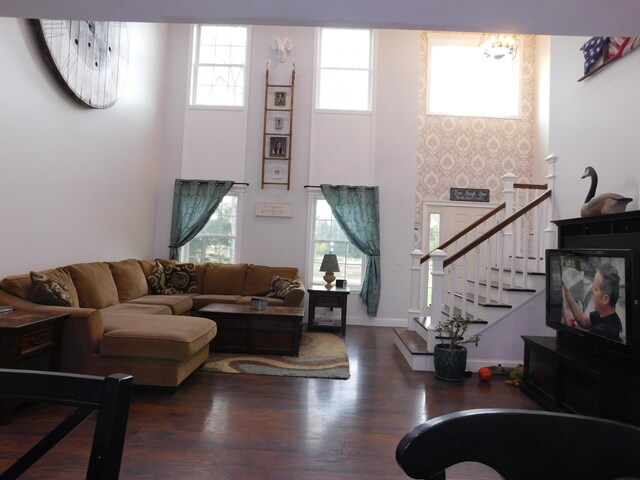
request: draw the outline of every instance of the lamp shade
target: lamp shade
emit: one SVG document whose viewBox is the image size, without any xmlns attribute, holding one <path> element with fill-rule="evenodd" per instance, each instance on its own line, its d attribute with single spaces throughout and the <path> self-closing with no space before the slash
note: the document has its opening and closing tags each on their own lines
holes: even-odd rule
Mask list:
<svg viewBox="0 0 640 480">
<path fill-rule="evenodd" d="M 329 253 L 331 254 L 325 254 L 322 261 L 319 271 L 324 272 L 338 272 L 340 271 L 338 262 L 336 254 Z"/>
<path fill-rule="evenodd" d="M 326 272 L 323 278 L 326 283 L 325 288 L 330 289 L 332 288 L 332 284 L 335 279 L 334 272 L 339 272 L 339 266 L 336 255 L 332 253 L 324 255 L 319 271 Z"/>
</svg>

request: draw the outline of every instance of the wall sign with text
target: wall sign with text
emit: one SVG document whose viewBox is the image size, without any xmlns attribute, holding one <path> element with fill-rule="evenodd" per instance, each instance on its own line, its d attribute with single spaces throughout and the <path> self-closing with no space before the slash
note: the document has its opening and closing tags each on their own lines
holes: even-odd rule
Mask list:
<svg viewBox="0 0 640 480">
<path fill-rule="evenodd" d="M 450 200 L 453 201 L 485 202 L 490 202 L 490 190 L 488 189 L 457 188 L 450 188 Z"/>
</svg>

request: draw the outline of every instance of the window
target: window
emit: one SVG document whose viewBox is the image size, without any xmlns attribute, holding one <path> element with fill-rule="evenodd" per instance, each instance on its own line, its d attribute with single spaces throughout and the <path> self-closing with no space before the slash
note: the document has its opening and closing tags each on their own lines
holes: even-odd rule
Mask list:
<svg viewBox="0 0 640 480">
<path fill-rule="evenodd" d="M 480 36 L 467 34 L 449 35 L 430 34 L 428 42 L 428 113 L 432 114 L 489 117 L 511 117 L 518 116 L 520 112 L 520 51 L 513 59 L 506 57 L 500 60 L 485 57 L 482 50 L 479 46 Z"/>
<path fill-rule="evenodd" d="M 245 102 L 245 84 L 248 28 L 239 26 L 197 25 L 194 33 L 193 70 L 192 76 L 191 105 L 210 106 L 228 106 L 243 107 Z"/>
<path fill-rule="evenodd" d="M 322 196 L 315 196 L 313 202 L 314 215 L 313 238 L 313 250 L 311 270 L 313 274 L 313 284 L 326 284 L 322 278 L 324 273 L 319 271 L 324 254 L 332 252 L 336 254 L 341 272 L 335 272 L 336 278 L 343 278 L 347 280 L 347 284 L 351 289 L 361 287 L 366 257 L 354 246 L 348 240 L 332 214 L 330 206 Z"/>
<path fill-rule="evenodd" d="M 237 194 L 228 193 L 224 198 L 203 229 L 188 243 L 182 247 L 180 256 L 182 261 L 196 263 L 212 262 L 217 263 L 235 263 L 237 251 L 236 244 L 238 235 L 237 228 L 239 198 Z"/>
<path fill-rule="evenodd" d="M 338 29 L 322 28 L 319 35 L 319 52 L 316 108 L 323 109 L 366 111 L 371 111 L 372 55 L 372 30 Z"/>
</svg>

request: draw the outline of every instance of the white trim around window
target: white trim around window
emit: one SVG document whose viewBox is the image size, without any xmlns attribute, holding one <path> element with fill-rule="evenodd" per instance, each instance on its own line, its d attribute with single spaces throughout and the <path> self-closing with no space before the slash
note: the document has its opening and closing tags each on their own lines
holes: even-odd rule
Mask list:
<svg viewBox="0 0 640 480">
<path fill-rule="evenodd" d="M 481 36 L 477 34 L 428 33 L 427 65 L 427 103 L 425 107 L 428 115 L 460 116 L 496 118 L 520 118 L 521 114 L 522 53 L 523 49 L 521 44 L 514 59 L 506 58 L 499 60 L 485 57 L 479 45 Z"/>
<path fill-rule="evenodd" d="M 328 235 L 328 238 L 316 238 L 316 206 L 319 201 L 326 202 L 322 193 L 318 190 L 308 191 L 308 208 L 307 257 L 307 274 L 305 279 L 306 285 L 323 285 L 322 276 L 318 268 L 322 258 L 316 258 L 316 243 L 332 243 L 338 256 L 341 271 L 336 274 L 336 278 L 347 278 L 350 290 L 359 291 L 363 281 L 366 264 L 366 255 L 363 254 L 347 240 L 332 214 L 329 221 L 332 225 L 331 230 L 340 229 L 339 233 Z M 353 262 L 356 257 L 360 257 L 360 262 Z M 349 254 L 344 254 L 344 252 L 354 252 L 356 256 Z M 359 271 L 359 278 L 356 277 Z"/>
<path fill-rule="evenodd" d="M 353 29 L 317 28 L 315 96 L 314 104 L 316 112 L 363 113 L 370 113 L 372 109 L 373 94 L 374 60 L 374 37 L 373 30 L 367 29 Z"/>
<path fill-rule="evenodd" d="M 193 26 L 190 72 L 189 108 L 196 109 L 243 110 L 247 104 L 248 92 L 251 38 L 251 30 L 249 26 L 233 25 L 222 25 L 198 24 Z M 206 46 L 208 52 L 202 52 L 202 28 L 217 29 L 222 29 L 220 37 L 220 44 L 211 43 Z M 208 82 L 204 79 L 205 75 L 210 77 Z M 208 95 L 203 89 L 210 89 Z"/>
<path fill-rule="evenodd" d="M 243 208 L 244 201 L 243 200 L 246 186 L 242 185 L 234 185 L 231 190 L 227 193 L 223 202 L 231 197 L 235 199 L 236 206 L 234 224 L 232 227 L 232 234 L 226 238 L 230 238 L 234 241 L 231 250 L 234 253 L 228 259 L 228 263 L 238 263 L 240 258 L 241 232 Z M 182 262 L 192 262 L 199 263 L 203 261 L 202 256 L 197 261 L 189 255 L 189 243 L 179 249 L 179 257 Z M 215 237 L 222 238 L 222 236 L 214 235 Z M 198 236 L 191 240 L 193 242 Z M 208 261 L 205 257 L 204 261 Z"/>
</svg>

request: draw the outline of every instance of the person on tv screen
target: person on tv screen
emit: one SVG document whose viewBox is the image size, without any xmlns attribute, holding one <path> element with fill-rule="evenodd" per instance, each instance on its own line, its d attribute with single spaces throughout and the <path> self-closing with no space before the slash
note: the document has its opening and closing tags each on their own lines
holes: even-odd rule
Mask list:
<svg viewBox="0 0 640 480">
<path fill-rule="evenodd" d="M 620 278 L 616 268 L 611 263 L 604 263 L 598 269 L 594 278 L 592 290 L 594 306 L 595 310 L 589 313 L 583 311 L 576 301 L 567 285 L 563 281 L 563 292 L 572 315 L 580 327 L 594 333 L 621 342 L 622 323 L 616 311 L 616 305 L 619 295 Z"/>
</svg>

